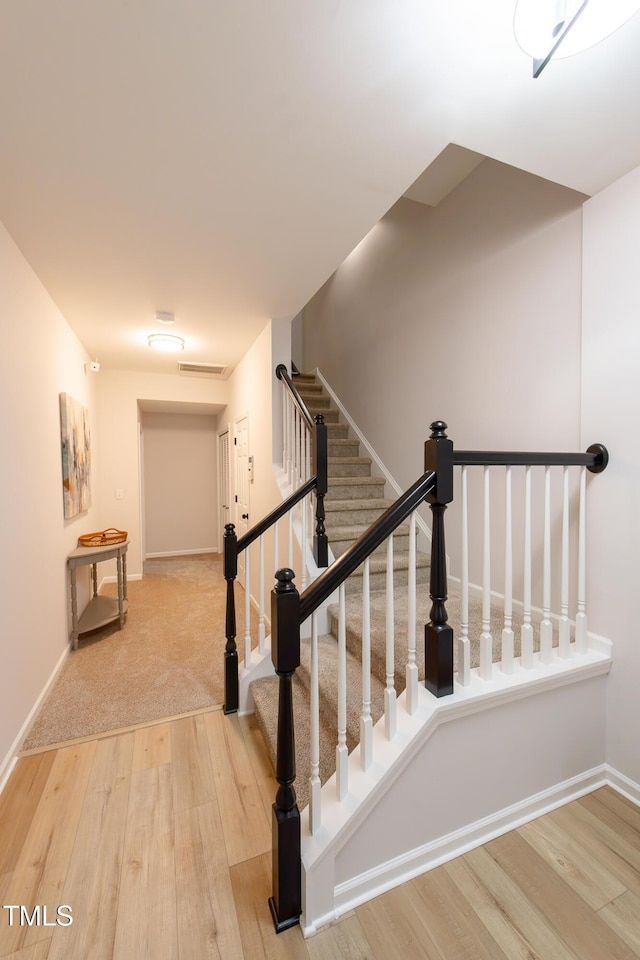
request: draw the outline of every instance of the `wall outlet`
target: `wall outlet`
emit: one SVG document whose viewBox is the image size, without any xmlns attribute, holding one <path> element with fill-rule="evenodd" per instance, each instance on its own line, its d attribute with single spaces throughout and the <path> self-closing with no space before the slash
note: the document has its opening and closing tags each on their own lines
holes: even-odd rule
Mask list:
<svg viewBox="0 0 640 960">
<path fill-rule="evenodd" d="M 117 488 L 115 491 L 115 499 L 120 500 L 122 500 L 124 496 L 122 488 Z"/>
</svg>

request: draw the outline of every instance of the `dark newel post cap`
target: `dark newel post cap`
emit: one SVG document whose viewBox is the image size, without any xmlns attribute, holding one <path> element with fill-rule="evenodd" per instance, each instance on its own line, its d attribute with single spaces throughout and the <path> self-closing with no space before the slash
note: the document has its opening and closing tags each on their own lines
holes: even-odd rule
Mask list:
<svg viewBox="0 0 640 960">
<path fill-rule="evenodd" d="M 440 420 L 436 420 L 430 424 L 430 428 L 432 432 L 429 438 L 433 440 L 438 439 L 447 439 L 446 431 L 447 425 L 444 421 Z"/>
<path fill-rule="evenodd" d="M 292 581 L 294 580 L 295 574 L 293 570 L 289 568 L 282 568 L 277 570 L 275 576 L 276 582 L 275 589 L 278 594 L 292 592 L 296 589 Z"/>
<path fill-rule="evenodd" d="M 225 535 L 230 536 L 235 533 L 235 526 L 233 523 L 229 523 L 225 525 Z"/>
<path fill-rule="evenodd" d="M 316 424 L 324 424 L 324 416 L 322 413 L 318 413 L 314 416 L 314 420 Z"/>
</svg>

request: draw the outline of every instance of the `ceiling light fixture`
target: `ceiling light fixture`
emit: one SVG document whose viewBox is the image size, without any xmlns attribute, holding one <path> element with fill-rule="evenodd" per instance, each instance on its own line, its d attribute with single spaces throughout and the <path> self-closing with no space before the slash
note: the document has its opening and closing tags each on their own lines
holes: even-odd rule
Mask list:
<svg viewBox="0 0 640 960">
<path fill-rule="evenodd" d="M 177 336 L 169 334 L 152 334 L 147 337 L 149 347 L 158 351 L 165 352 L 178 352 L 183 350 L 186 342 L 181 338 Z"/>
<path fill-rule="evenodd" d="M 640 8 L 640 0 L 575 0 L 518 0 L 514 16 L 514 32 L 519 46 L 533 58 L 533 76 L 537 78 L 551 59 L 568 57 L 594 46 L 609 36 L 630 19 Z"/>
<path fill-rule="evenodd" d="M 171 312 L 162 311 L 158 311 L 156 314 L 156 320 L 161 323 L 167 325 L 175 323 L 176 321 L 175 315 Z"/>
</svg>

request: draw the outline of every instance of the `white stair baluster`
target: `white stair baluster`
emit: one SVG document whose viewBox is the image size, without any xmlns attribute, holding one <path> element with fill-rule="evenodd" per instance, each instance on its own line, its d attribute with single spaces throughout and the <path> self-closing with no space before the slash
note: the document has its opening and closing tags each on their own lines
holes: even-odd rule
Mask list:
<svg viewBox="0 0 640 960">
<path fill-rule="evenodd" d="M 552 659 L 553 626 L 550 619 L 551 607 L 551 497 L 550 468 L 548 465 L 545 469 L 544 486 L 544 531 L 543 554 L 543 618 L 540 625 L 540 651 L 541 661 L 546 664 L 550 663 Z"/>
<path fill-rule="evenodd" d="M 274 574 L 279 568 L 279 534 L 278 521 L 276 521 L 274 525 Z"/>
<path fill-rule="evenodd" d="M 406 686 L 405 700 L 407 712 L 412 715 L 418 707 L 418 670 L 416 660 L 416 632 L 417 628 L 416 589 L 416 516 L 414 512 L 410 517 L 409 536 L 408 581 L 408 619 L 407 623 L 408 635 L 408 661 L 406 667 Z"/>
<path fill-rule="evenodd" d="M 502 672 L 509 674 L 514 672 L 514 632 L 512 627 L 513 619 L 513 534 L 512 511 L 512 490 L 511 467 L 507 465 L 505 479 L 505 504 L 506 508 L 505 521 L 505 577 L 504 600 L 504 625 L 502 633 Z"/>
<path fill-rule="evenodd" d="M 282 430 L 282 465 L 283 471 L 286 471 L 287 459 L 287 394 L 284 381 L 281 382 L 282 392 L 282 418 L 281 422 Z"/>
<path fill-rule="evenodd" d="M 467 466 L 462 466 L 461 471 L 461 615 L 460 634 L 458 640 L 458 681 L 463 686 L 467 686 L 471 683 L 470 666 L 470 642 L 468 633 L 469 619 L 469 565 L 468 542 L 468 470 Z"/>
<path fill-rule="evenodd" d="M 288 393 L 285 391 L 286 421 L 286 469 L 289 482 L 291 482 L 292 476 L 292 463 L 291 459 L 292 449 L 292 432 L 291 419 L 292 407 L 291 400 Z"/>
<path fill-rule="evenodd" d="M 569 599 L 569 473 L 568 466 L 563 466 L 563 497 L 562 520 L 562 549 L 561 572 L 561 594 L 559 632 L 559 656 L 564 659 L 569 658 L 571 653 L 570 642 Z"/>
<path fill-rule="evenodd" d="M 288 518 L 288 565 L 290 569 L 293 569 L 293 511 L 289 509 Z"/>
<path fill-rule="evenodd" d="M 586 467 L 581 467 L 580 474 L 579 517 L 578 546 L 578 565 L 577 608 L 575 632 L 575 644 L 577 653 L 587 653 L 587 625 L 586 602 Z"/>
<path fill-rule="evenodd" d="M 363 585 L 362 642 L 362 709 L 360 725 L 360 758 L 362 769 L 367 770 L 372 761 L 373 733 L 373 722 L 371 712 L 371 657 L 370 612 L 370 567 L 368 556 L 363 564 Z"/>
<path fill-rule="evenodd" d="M 532 553 L 531 526 L 531 467 L 527 465 L 525 475 L 525 506 L 524 529 L 524 572 L 523 595 L 523 623 L 521 629 L 521 666 L 527 669 L 531 669 L 533 665 L 533 652 L 534 634 L 531 619 Z"/>
<path fill-rule="evenodd" d="M 264 558 L 264 537 L 260 534 L 259 541 L 259 633 L 258 640 L 259 652 L 263 657 L 266 653 L 265 638 L 265 612 L 264 595 L 265 591 Z"/>
<path fill-rule="evenodd" d="M 396 736 L 397 721 L 395 679 L 394 647 L 395 639 L 394 604 L 393 549 L 393 535 L 390 535 L 387 542 L 386 598 L 386 685 L 384 696 L 385 735 L 389 741 Z"/>
<path fill-rule="evenodd" d="M 310 696 L 310 753 L 309 806 L 309 826 L 311 834 L 315 834 L 320 827 L 321 819 L 321 783 L 319 774 L 320 752 L 319 692 L 317 615 L 313 613 L 311 621 Z"/>
<path fill-rule="evenodd" d="M 487 680 L 491 679 L 493 670 L 493 641 L 491 633 L 491 599 L 490 562 L 491 557 L 490 548 L 490 480 L 489 467 L 483 466 L 483 498 L 484 510 L 483 539 L 483 562 L 482 625 L 482 633 L 480 639 L 480 664 L 479 673 L 482 678 Z"/>
<path fill-rule="evenodd" d="M 293 484 L 295 489 L 299 484 L 300 475 L 299 470 L 299 414 L 297 406 L 294 406 L 294 446 L 293 450 L 294 468 Z"/>
<path fill-rule="evenodd" d="M 336 788 L 338 800 L 343 800 L 348 792 L 348 755 L 346 735 L 347 717 L 346 662 L 346 614 L 345 585 L 343 582 L 339 588 L 338 652 L 338 741 L 336 749 Z"/>
<path fill-rule="evenodd" d="M 245 667 L 248 669 L 251 657 L 251 648 L 252 644 L 251 637 L 250 604 L 250 546 L 245 549 L 245 630 L 244 659 Z"/>
<path fill-rule="evenodd" d="M 302 569 L 301 586 L 303 592 L 307 585 L 307 562 L 306 564 L 307 550 L 306 527 L 307 511 L 306 502 L 307 498 L 305 497 L 300 505 L 301 513 L 301 563 Z"/>
</svg>

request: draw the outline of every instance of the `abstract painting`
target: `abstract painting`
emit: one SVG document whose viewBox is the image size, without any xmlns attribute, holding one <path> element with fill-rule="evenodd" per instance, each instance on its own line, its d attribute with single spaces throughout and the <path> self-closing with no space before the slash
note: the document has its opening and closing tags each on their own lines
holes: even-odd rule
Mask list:
<svg viewBox="0 0 640 960">
<path fill-rule="evenodd" d="M 63 482 L 64 514 L 66 520 L 88 509 L 91 503 L 90 488 L 90 436 L 88 414 L 88 409 L 67 394 L 63 393 L 60 396 L 60 410 Z"/>
</svg>

